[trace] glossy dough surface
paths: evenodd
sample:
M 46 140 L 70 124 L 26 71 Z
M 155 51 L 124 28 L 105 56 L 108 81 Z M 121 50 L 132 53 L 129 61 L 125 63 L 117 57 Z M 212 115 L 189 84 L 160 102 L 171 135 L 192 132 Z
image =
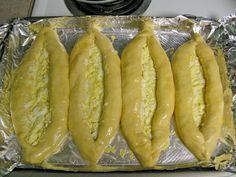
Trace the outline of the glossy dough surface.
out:
M 161 152 L 169 146 L 170 124 L 170 120 L 172 116 L 174 107 L 174 85 L 170 62 L 165 52 L 156 38 L 151 28 L 147 26 L 126 46 L 122 54 L 121 64 L 122 78 L 122 111 L 121 126 L 123 134 L 127 141 L 132 151 L 133 151 L 143 167 L 151 167 L 155 166 L 159 157 Z
M 36 40 L 34 42 L 23 58 L 22 62 L 16 71 L 11 91 L 10 104 L 12 119 L 17 138 L 23 150 L 23 160 L 28 163 L 35 164 L 40 164 L 51 155 L 59 150 L 60 146 L 65 138 L 67 133 L 67 121 L 69 101 L 69 89 L 68 66 L 68 56 L 56 33 L 51 29 L 46 27 L 41 30 L 37 36 Z
M 88 33 L 84 34 L 76 43 L 72 51 L 70 58 L 70 97 L 69 120 L 69 129 L 72 135 L 73 139 L 79 150 L 82 157 L 91 165 L 95 165 L 102 155 L 105 149 L 110 143 L 116 134 L 119 127 L 121 112 L 121 87 L 120 64 L 120 60 L 109 39 L 105 36 L 95 29 L 91 29 Z
M 223 120 L 223 108 L 224 104 L 222 87 L 219 70 L 213 50 L 207 45 L 199 34 L 195 34 L 193 39 L 187 42 L 177 49 L 173 59 L 172 66 L 175 84 L 176 93 L 175 114 L 174 112 L 175 117 L 176 127 L 179 136 L 183 142 L 194 155 L 201 161 L 209 161 L 210 158 L 217 144 L 221 131 Z

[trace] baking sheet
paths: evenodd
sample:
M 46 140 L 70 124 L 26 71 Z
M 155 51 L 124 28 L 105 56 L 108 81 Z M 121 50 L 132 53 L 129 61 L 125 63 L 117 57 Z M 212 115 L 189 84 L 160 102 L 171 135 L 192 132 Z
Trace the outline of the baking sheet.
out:
M 8 101 L 11 81 L 14 71 L 18 67 L 25 52 L 29 48 L 42 26 L 50 26 L 56 30 L 68 53 L 70 52 L 77 39 L 82 35 L 91 24 L 97 23 L 100 27 L 101 32 L 110 38 L 119 55 L 128 42 L 137 34 L 143 20 L 151 20 L 154 25 L 155 34 L 159 39 L 168 56 L 171 60 L 175 50 L 182 44 L 191 38 L 192 32 L 200 32 L 203 36 L 212 47 L 219 47 L 223 49 L 226 56 L 230 79 L 234 95 L 233 102 L 234 119 L 235 119 L 236 103 L 236 50 L 235 46 L 236 32 L 235 28 L 236 18 L 234 14 L 228 17 L 224 17 L 218 21 L 199 17 L 194 17 L 178 16 L 174 18 L 141 17 L 133 16 L 128 16 L 118 17 L 110 16 L 104 17 L 100 16 L 92 17 L 88 16 L 82 17 L 67 17 L 43 19 L 32 23 L 30 21 L 17 19 L 7 26 L 0 27 L 0 43 L 2 55 L 0 66 L 0 76 L 1 80 L 0 87 L 0 132 L 2 140 L 0 147 L 0 159 L 1 165 L 0 170 L 3 174 L 11 171 L 14 167 L 31 168 L 41 168 L 21 163 L 21 151 L 15 137 L 11 122 L 9 107 L 9 99 Z M 161 155 L 156 169 L 170 169 L 199 166 L 198 161 L 181 142 L 176 134 L 174 127 L 174 122 L 172 119 L 171 128 L 171 144 Z M 106 149 L 98 164 L 102 166 L 115 167 L 118 171 L 120 167 L 131 167 L 138 170 L 142 169 L 134 155 L 128 146 L 120 131 L 117 135 Z M 82 170 L 86 163 L 81 157 L 70 136 L 67 139 L 60 152 L 47 159 L 47 163 L 50 164 L 52 169 L 57 169 L 77 171 Z M 224 145 L 220 140 L 212 158 L 224 153 L 229 153 L 234 154 L 234 147 L 232 145 Z M 234 159 L 228 165 L 220 166 L 220 168 L 225 170 L 229 169 L 233 171 L 235 166 Z M 208 167 L 214 166 L 213 161 Z M 10 36 L 6 37 L 10 29 Z

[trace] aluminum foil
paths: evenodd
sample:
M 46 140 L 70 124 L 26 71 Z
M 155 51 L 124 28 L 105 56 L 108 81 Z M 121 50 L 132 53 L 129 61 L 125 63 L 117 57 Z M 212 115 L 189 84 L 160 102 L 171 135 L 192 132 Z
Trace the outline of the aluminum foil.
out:
M 185 42 L 190 39 L 193 32 L 198 32 L 202 34 L 209 44 L 213 47 L 220 47 L 226 55 L 228 70 L 234 96 L 233 101 L 234 120 L 236 120 L 236 14 L 232 14 L 231 16 L 225 17 L 217 21 L 215 20 L 198 17 L 188 16 L 178 16 L 174 18 L 141 17 L 133 16 L 113 17 L 109 16 L 105 17 L 91 17 L 87 16 L 83 17 L 65 17 L 44 19 L 31 23 L 30 21 L 17 19 L 10 24 L 4 25 L 0 27 L 0 80 L 0 150 L 0 171 L 3 175 L 11 171 L 14 167 L 29 168 L 42 168 L 26 164 L 21 163 L 21 149 L 17 142 L 11 122 L 9 107 L 9 98 L 11 81 L 15 69 L 18 67 L 25 52 L 30 46 L 41 26 L 50 26 L 56 30 L 68 53 L 70 53 L 72 48 L 76 41 L 95 20 L 101 27 L 101 32 L 110 38 L 119 55 L 128 42 L 138 33 L 141 23 L 145 18 L 153 21 L 155 33 L 170 59 L 172 59 L 173 54 L 176 49 Z M 174 121 L 172 120 L 171 128 L 170 145 L 161 155 L 157 165 L 161 169 L 171 169 L 187 167 L 198 167 L 199 163 L 192 153 L 184 146 L 176 134 L 174 127 Z M 139 163 L 128 146 L 120 130 L 105 151 L 98 163 L 99 165 L 113 167 L 122 167 L 127 166 L 138 167 Z M 51 165 L 53 169 L 59 169 L 75 171 L 79 171 L 81 167 L 86 166 L 86 162 L 81 157 L 70 136 L 68 138 L 59 152 L 48 159 L 47 163 Z M 213 158 L 224 153 L 231 153 L 234 157 L 232 161 L 224 166 L 219 169 L 235 171 L 236 162 L 234 162 L 236 158 L 234 145 L 226 145 L 219 141 L 217 148 L 213 155 Z M 208 167 L 214 166 L 209 164 Z

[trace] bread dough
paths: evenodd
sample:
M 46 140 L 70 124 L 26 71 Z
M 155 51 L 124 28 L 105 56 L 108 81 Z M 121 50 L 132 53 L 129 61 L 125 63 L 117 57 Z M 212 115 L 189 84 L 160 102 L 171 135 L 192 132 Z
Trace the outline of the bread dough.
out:
M 52 154 L 59 150 L 60 146 L 65 138 L 67 133 L 67 121 L 69 101 L 69 89 L 68 66 L 68 56 L 56 33 L 51 29 L 45 26 L 39 33 L 36 39 L 26 53 L 22 60 L 22 62 L 16 70 L 14 75 L 14 79 L 11 91 L 10 103 L 11 115 L 16 136 L 23 150 L 23 159 L 26 163 L 35 164 L 39 164 L 49 157 Z
M 199 34 L 195 34 L 192 40 L 187 42 L 177 49 L 173 59 L 172 66 L 175 84 L 176 93 L 175 116 L 176 128 L 179 136 L 183 142 L 194 155 L 201 161 L 209 161 L 212 154 L 217 144 L 221 131 L 223 120 L 223 94 L 218 65 L 215 58 L 214 53 L 211 48 L 207 45 Z
M 121 87 L 120 64 L 120 60 L 117 54 L 108 38 L 102 34 L 97 29 L 92 28 L 77 41 L 70 56 L 70 97 L 69 120 L 69 127 L 73 140 L 77 146 L 82 157 L 87 161 L 89 165 L 95 165 L 102 155 L 105 149 L 110 143 L 116 134 L 119 127 L 121 112 Z
M 221 141 L 222 140 L 225 141 L 226 139 L 230 137 L 233 141 L 234 145 L 236 142 L 236 137 L 233 118 L 232 105 L 233 95 L 232 91 L 230 87 L 230 82 L 228 78 L 227 66 L 226 65 L 224 56 L 223 52 L 219 49 L 217 53 L 217 61 L 219 68 L 222 86 L 223 87 L 224 105 L 223 118 L 222 137 Z M 227 143 L 226 141 L 225 143 Z
M 170 121 L 173 113 L 174 105 L 174 85 L 170 62 L 165 52 L 156 38 L 149 24 L 145 24 L 143 29 L 125 48 L 122 54 L 121 62 L 122 80 L 122 114 L 121 123 L 122 131 L 131 149 L 143 167 L 151 167 L 155 166 L 160 155 L 160 153 L 168 147 L 170 142 L 169 138 L 170 132 Z

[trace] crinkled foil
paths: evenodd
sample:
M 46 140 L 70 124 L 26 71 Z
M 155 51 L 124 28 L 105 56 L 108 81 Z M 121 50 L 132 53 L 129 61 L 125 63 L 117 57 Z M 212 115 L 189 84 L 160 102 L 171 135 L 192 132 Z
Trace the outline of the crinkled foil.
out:
M 70 53 L 72 48 L 76 41 L 85 31 L 90 25 L 96 22 L 100 27 L 101 32 L 110 38 L 119 55 L 127 43 L 137 34 L 144 19 L 148 19 L 153 21 L 155 33 L 169 57 L 171 59 L 175 50 L 186 41 L 190 39 L 193 32 L 198 32 L 202 34 L 209 44 L 213 47 L 218 47 L 222 48 L 226 56 L 230 79 L 234 96 L 233 101 L 234 120 L 236 120 L 236 14 L 219 19 L 218 21 L 199 17 L 194 17 L 178 16 L 174 18 L 140 17 L 133 16 L 113 17 L 109 16 L 105 17 L 95 16 L 97 17 L 66 17 L 43 19 L 33 23 L 29 21 L 16 19 L 13 23 L 1 26 L 0 29 L 0 54 L 1 59 L 0 68 L 0 135 L 1 140 L 0 149 L 0 170 L 3 175 L 9 172 L 15 167 L 30 168 L 41 168 L 21 163 L 21 149 L 17 142 L 11 122 L 9 107 L 9 98 L 11 81 L 15 69 L 18 67 L 25 52 L 30 46 L 32 42 L 35 38 L 38 30 L 43 26 L 50 26 L 56 30 L 68 53 Z M 200 165 L 197 160 L 189 150 L 182 144 L 175 131 L 174 126 L 174 121 L 172 120 L 170 137 L 171 143 L 167 150 L 162 153 L 157 164 L 161 169 L 173 169 L 181 167 L 196 167 Z M 104 166 L 119 167 L 130 166 L 132 167 L 139 166 L 139 163 L 129 148 L 119 129 L 119 131 L 105 151 L 98 164 Z M 70 136 L 69 135 L 67 140 L 62 147 L 60 152 L 50 157 L 46 162 L 55 167 L 63 167 L 64 170 L 78 171 L 81 167 L 86 166 L 86 163 L 81 157 Z M 227 153 L 234 148 L 225 145 L 219 141 L 217 148 L 213 155 L 215 157 L 221 154 Z M 236 171 L 236 155 L 233 154 L 233 160 L 227 165 L 220 169 Z M 207 167 L 214 166 L 210 163 Z

